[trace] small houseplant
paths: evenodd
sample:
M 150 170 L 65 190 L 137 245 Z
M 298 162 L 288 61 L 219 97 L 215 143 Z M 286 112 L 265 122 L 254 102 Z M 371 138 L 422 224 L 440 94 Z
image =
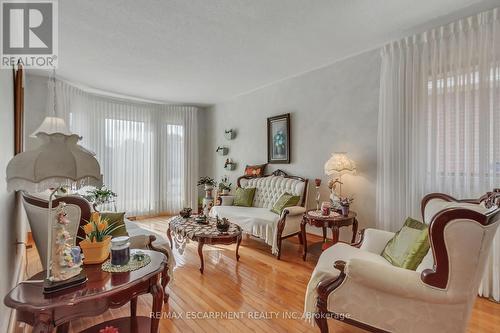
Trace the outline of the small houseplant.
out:
M 351 195 L 350 197 L 346 197 L 340 198 L 340 203 L 342 214 L 343 216 L 347 216 L 349 213 L 349 208 L 354 199 Z
M 88 200 L 96 204 L 101 204 L 111 202 L 117 195 L 116 193 L 104 186 L 103 186 L 99 188 L 94 188 L 93 190 L 89 191 L 87 191 L 87 196 Z
M 79 244 L 84 254 L 84 264 L 95 264 L 104 262 L 107 258 L 110 250 L 111 234 L 118 229 L 124 227 L 124 224 L 117 225 L 117 223 L 109 224 L 106 219 L 102 219 L 100 214 L 97 212 L 92 212 L 90 221 L 86 221 L 87 223 L 81 227 L 85 233 L 85 237 Z
M 220 183 L 218 185 L 219 192 L 223 195 L 227 195 L 230 191 L 231 189 L 232 183 L 229 183 L 229 180 L 227 176 L 226 176 L 222 178 Z
M 216 183 L 214 179 L 210 177 L 200 177 L 200 178 L 197 184 L 198 186 L 202 186 L 203 185 L 205 190 L 209 190 L 213 189 L 214 186 L 216 186 Z

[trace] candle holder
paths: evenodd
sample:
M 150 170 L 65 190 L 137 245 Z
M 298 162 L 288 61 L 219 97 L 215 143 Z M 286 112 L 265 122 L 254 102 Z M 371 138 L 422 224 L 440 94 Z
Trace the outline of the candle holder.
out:
M 320 191 L 321 179 L 315 179 L 316 193 L 316 210 L 319 211 L 320 209 Z

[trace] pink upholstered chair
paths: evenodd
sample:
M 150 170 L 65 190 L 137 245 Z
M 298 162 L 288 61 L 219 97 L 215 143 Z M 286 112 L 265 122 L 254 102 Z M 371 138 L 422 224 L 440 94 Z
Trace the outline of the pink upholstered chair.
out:
M 326 250 L 321 256 L 312 278 L 319 273 L 318 267 L 322 266 L 323 280 L 314 286 L 316 299 L 314 318 L 322 333 L 328 332 L 327 318 L 334 318 L 371 331 L 382 332 L 465 332 L 472 309 L 485 268 L 491 245 L 500 221 L 500 192 L 491 192 L 477 200 L 457 200 L 445 194 L 430 194 L 421 201 L 423 220 L 429 224 L 429 238 L 432 246 L 427 256 L 416 271 L 396 267 L 387 262 L 380 254 L 393 233 L 374 229 L 365 229 L 363 240 L 354 246 L 339 243 Z M 332 270 L 325 274 L 329 266 Z

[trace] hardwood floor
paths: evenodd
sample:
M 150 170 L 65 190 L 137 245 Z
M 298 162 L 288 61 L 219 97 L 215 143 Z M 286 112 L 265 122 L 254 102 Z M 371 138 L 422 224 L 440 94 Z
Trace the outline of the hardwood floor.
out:
M 163 308 L 164 316 L 160 323 L 160 333 L 179 332 L 287 332 L 319 332 L 318 328 L 313 328 L 301 319 L 292 316 L 300 316 L 303 310 L 305 288 L 318 256 L 310 255 L 305 263 L 301 258 L 301 248 L 296 238 L 286 240 L 283 244 L 282 260 L 278 261 L 270 252 L 270 247 L 255 239 L 244 236 L 240 249 L 240 262 L 235 261 L 235 245 L 225 246 L 204 246 L 205 271 L 202 276 L 198 270 L 200 264 L 196 243 L 189 243 L 183 255 L 174 250 L 177 263 L 173 280 L 167 288 L 170 298 Z M 468 333 L 489 333 L 500 332 L 500 305 L 478 297 L 475 305 Z M 78 332 L 97 323 L 105 320 L 129 315 L 129 306 L 104 312 L 101 316 L 72 321 L 71 332 Z M 347 333 L 364 332 L 363 330 L 332 320 L 329 324 L 331 333 Z M 147 227 L 162 231 L 166 230 L 165 222 L 167 218 L 158 218 L 136 221 Z M 36 273 L 41 269 L 35 249 L 30 249 L 28 256 L 29 262 L 27 269 L 29 275 Z M 151 297 L 147 295 L 139 297 L 138 314 L 148 316 L 151 308 Z M 309 243 L 320 240 L 313 236 L 309 237 Z M 227 318 L 216 318 L 223 315 Z M 29 328 L 24 332 L 30 332 Z

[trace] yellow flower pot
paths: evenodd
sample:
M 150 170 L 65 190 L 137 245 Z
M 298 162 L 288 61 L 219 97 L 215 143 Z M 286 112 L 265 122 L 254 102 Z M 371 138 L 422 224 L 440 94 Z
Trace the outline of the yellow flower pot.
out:
M 84 253 L 84 258 L 83 260 L 84 264 L 98 264 L 104 262 L 108 257 L 110 253 L 111 236 L 106 236 L 102 242 L 91 242 L 87 239 L 81 241 L 79 245 Z

